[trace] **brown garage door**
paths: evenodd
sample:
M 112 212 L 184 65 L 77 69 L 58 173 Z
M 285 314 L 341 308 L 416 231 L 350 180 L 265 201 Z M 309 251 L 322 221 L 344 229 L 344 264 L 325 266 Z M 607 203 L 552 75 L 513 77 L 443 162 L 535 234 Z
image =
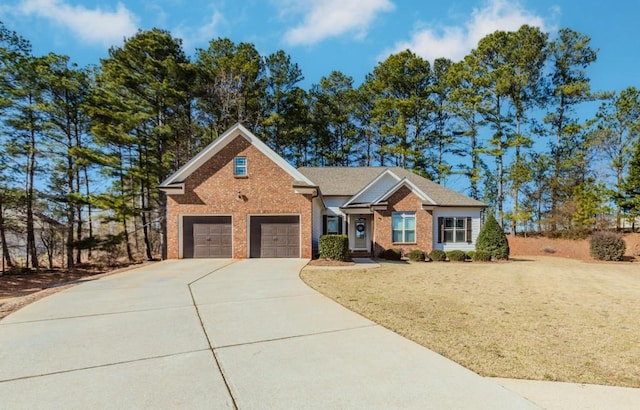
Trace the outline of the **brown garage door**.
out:
M 298 258 L 300 255 L 300 239 L 299 216 L 270 216 L 268 217 L 251 217 L 251 244 L 250 257 L 275 258 Z
M 185 258 L 232 258 L 232 228 L 230 215 L 223 217 L 184 217 L 183 222 L 184 229 L 183 238 L 183 254 Z

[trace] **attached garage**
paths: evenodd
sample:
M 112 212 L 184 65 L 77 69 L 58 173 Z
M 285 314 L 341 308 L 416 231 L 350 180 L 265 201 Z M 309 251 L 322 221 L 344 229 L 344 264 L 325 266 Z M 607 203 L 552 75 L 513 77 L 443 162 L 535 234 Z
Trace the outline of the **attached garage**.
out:
M 278 216 L 251 216 L 249 221 L 250 229 L 250 258 L 300 258 L 300 220 L 299 216 L 280 215 Z
M 232 258 L 232 220 L 231 216 L 183 216 L 183 258 Z

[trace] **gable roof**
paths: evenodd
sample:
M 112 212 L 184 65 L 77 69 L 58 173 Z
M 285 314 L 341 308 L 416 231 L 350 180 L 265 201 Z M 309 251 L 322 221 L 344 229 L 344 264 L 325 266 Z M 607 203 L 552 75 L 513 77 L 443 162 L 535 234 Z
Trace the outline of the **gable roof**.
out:
M 406 179 L 422 192 L 437 206 L 468 207 L 487 207 L 484 203 L 447 188 L 405 169 L 398 167 L 302 167 L 297 170 L 303 174 L 316 185 L 317 185 L 324 196 L 353 196 L 384 172 L 388 170 L 401 179 Z
M 407 187 L 426 204 L 431 205 L 437 205 L 431 198 L 407 178 L 403 178 L 396 184 L 384 194 L 380 197 L 373 201 L 374 204 L 379 204 L 387 200 L 402 187 Z
M 359 190 L 345 203 L 344 202 L 343 207 L 349 206 L 352 203 L 356 202 L 358 198 L 365 194 L 368 190 L 379 182 L 383 178 L 388 175 L 393 178 L 396 182 L 400 181 L 400 178 L 394 174 L 388 169 L 385 170 Z
M 211 143 L 178 170 L 159 185 L 160 189 L 170 189 L 183 188 L 184 181 L 194 172 L 225 147 L 237 137 L 240 136 L 244 138 L 291 176 L 294 181 L 294 186 L 304 186 L 315 187 L 315 184 L 286 161 L 242 125 L 237 123 Z

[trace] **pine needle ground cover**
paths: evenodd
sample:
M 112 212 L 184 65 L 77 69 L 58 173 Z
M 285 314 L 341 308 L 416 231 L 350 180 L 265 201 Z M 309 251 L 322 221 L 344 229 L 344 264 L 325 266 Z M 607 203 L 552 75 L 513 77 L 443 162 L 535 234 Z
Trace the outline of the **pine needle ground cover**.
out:
M 529 259 L 497 263 L 392 263 L 381 261 L 381 268 L 364 270 L 314 270 L 312 266 L 302 271 L 302 279 L 314 288 L 352 310 L 484 376 L 546 380 L 640 387 L 640 272 L 636 263 L 618 263 L 598 264 L 551 257 L 538 257 Z

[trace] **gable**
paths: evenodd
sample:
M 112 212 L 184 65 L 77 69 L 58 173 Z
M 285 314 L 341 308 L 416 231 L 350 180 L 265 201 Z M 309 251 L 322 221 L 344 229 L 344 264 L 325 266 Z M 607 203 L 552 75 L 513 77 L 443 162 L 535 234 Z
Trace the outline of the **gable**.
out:
M 401 189 L 406 189 L 413 193 L 417 197 L 421 200 L 424 205 L 435 205 L 435 202 L 427 195 L 414 184 L 409 180 L 404 178 L 398 182 L 380 197 L 375 200 L 375 203 L 378 204 L 382 203 L 387 200 Z
M 383 195 L 390 189 L 396 185 L 400 179 L 389 170 L 385 170 L 368 184 L 366 185 L 343 205 L 347 206 L 350 204 L 364 204 L 373 202 Z
M 240 124 L 236 124 L 231 128 L 210 144 L 172 175 L 160 184 L 159 188 L 169 194 L 184 194 L 184 183 L 186 179 L 217 155 L 237 138 L 241 137 L 263 154 L 284 171 L 292 177 L 294 187 L 299 187 L 301 193 L 311 193 L 302 191 L 305 187 L 314 189 L 314 185 L 308 178 L 298 171 L 248 130 Z

